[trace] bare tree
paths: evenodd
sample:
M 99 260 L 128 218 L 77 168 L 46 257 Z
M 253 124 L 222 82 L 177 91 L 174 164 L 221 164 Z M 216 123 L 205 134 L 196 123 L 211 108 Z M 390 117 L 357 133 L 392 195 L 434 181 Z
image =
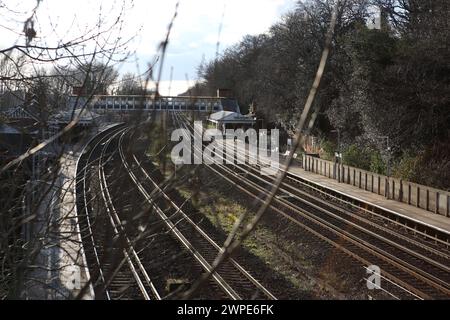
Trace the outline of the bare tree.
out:
M 82 112 L 94 94 L 106 94 L 119 75 L 114 67 L 129 56 L 125 45 L 132 39 L 122 39 L 119 35 L 122 28 L 122 18 L 127 7 L 125 1 L 119 6 L 113 19 L 105 14 L 100 6 L 96 25 L 70 37 L 60 37 L 52 22 L 47 22 L 53 29 L 52 34 L 39 34 L 40 26 L 38 19 L 41 1 L 37 0 L 20 27 L 15 32 L 19 35 L 14 43 L 0 49 L 0 96 L 2 116 L 1 123 L 18 128 L 22 131 L 1 155 L 0 172 L 1 201 L 0 216 L 0 298 L 43 298 L 48 288 L 52 288 L 54 297 L 67 297 L 65 292 L 57 292 L 59 287 L 56 283 L 41 283 L 45 272 L 50 272 L 54 278 L 55 266 L 64 267 L 61 263 L 45 263 L 44 259 L 55 255 L 58 250 L 64 250 L 63 242 L 79 240 L 63 232 L 73 217 L 70 212 L 63 213 L 62 201 L 74 185 L 62 178 L 70 160 L 68 153 L 69 149 L 76 151 L 77 146 L 61 143 L 76 127 Z M 82 111 L 76 113 L 67 109 L 67 98 L 73 87 L 80 87 L 86 99 L 76 99 L 74 106 Z M 69 111 L 68 123 L 62 128 L 52 127 L 51 118 L 60 111 Z M 0 16 L 14 18 L 17 13 L 0 0 Z M 29 141 L 24 144 L 24 137 L 29 137 Z

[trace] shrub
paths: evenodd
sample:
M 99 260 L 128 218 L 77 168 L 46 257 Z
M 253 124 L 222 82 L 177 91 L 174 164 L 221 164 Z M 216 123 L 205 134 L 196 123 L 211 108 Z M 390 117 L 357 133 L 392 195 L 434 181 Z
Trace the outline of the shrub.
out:
M 320 156 L 321 158 L 326 160 L 333 161 L 335 152 L 337 149 L 336 144 L 328 140 L 323 139 L 320 143 L 321 148 L 321 152 Z
M 371 166 L 371 153 L 370 149 L 366 148 L 361 148 L 356 145 L 357 144 L 353 144 L 344 149 L 343 154 L 343 163 L 347 165 L 359 168 L 365 170 L 369 170 Z
M 394 164 L 392 172 L 394 177 L 410 181 L 414 181 L 416 177 L 417 170 L 419 169 L 418 167 L 420 160 L 420 156 L 415 156 L 409 153 L 404 153 L 403 155 L 396 164 Z
M 386 162 L 382 157 L 379 151 L 372 151 L 371 156 L 370 167 L 370 171 L 378 174 L 382 174 L 385 175 L 387 170 L 386 169 Z

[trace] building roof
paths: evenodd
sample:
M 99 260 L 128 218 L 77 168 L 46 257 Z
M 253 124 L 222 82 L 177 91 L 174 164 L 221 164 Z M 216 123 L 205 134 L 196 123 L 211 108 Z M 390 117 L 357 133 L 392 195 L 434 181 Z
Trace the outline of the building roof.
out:
M 236 99 L 230 98 L 222 98 L 221 101 L 222 106 L 224 111 L 230 111 L 235 112 L 240 114 L 240 108 Z
M 74 119 L 78 116 L 79 116 L 79 123 L 83 124 L 84 123 L 89 123 L 95 120 L 96 118 L 100 117 L 100 115 L 94 112 L 89 110 L 86 108 L 78 108 L 73 111 L 61 111 L 55 115 L 51 117 L 51 121 L 49 122 L 67 123 L 71 122 Z
M 21 132 L 16 128 L 13 127 L 6 124 L 0 124 L 0 158 L 3 162 L 6 159 L 11 159 L 16 157 L 22 154 L 28 150 L 32 145 L 33 140 L 31 136 L 25 132 Z
M 246 124 L 251 123 L 255 123 L 256 119 L 255 118 L 250 116 L 246 116 L 236 112 L 228 111 L 221 111 L 211 114 L 208 120 L 214 123 L 220 122 L 225 123 L 244 123 Z
M 13 127 L 5 124 L 0 124 L 0 134 L 8 134 L 21 135 L 22 133 L 20 131 Z

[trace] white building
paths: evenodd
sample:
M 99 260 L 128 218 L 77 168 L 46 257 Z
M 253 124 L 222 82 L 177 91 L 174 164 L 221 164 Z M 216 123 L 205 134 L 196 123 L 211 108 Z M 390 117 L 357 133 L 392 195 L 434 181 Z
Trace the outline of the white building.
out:
M 243 115 L 239 113 L 230 111 L 220 111 L 215 113 L 214 113 L 209 116 L 208 121 L 214 124 L 216 128 L 223 131 L 227 129 L 248 128 L 252 127 L 256 122 L 256 117 L 251 116 L 247 115 Z

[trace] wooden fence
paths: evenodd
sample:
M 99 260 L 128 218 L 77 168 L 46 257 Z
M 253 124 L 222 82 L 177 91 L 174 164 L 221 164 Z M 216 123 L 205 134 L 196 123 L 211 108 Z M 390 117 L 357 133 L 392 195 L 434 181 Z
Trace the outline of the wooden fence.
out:
M 450 193 L 446 191 L 437 189 L 403 180 L 382 175 L 345 165 L 338 165 L 337 163 L 310 156 L 303 155 L 303 168 L 308 171 L 328 177 L 344 183 L 352 185 L 370 192 L 385 196 L 386 198 L 409 204 L 443 216 L 450 217 Z

